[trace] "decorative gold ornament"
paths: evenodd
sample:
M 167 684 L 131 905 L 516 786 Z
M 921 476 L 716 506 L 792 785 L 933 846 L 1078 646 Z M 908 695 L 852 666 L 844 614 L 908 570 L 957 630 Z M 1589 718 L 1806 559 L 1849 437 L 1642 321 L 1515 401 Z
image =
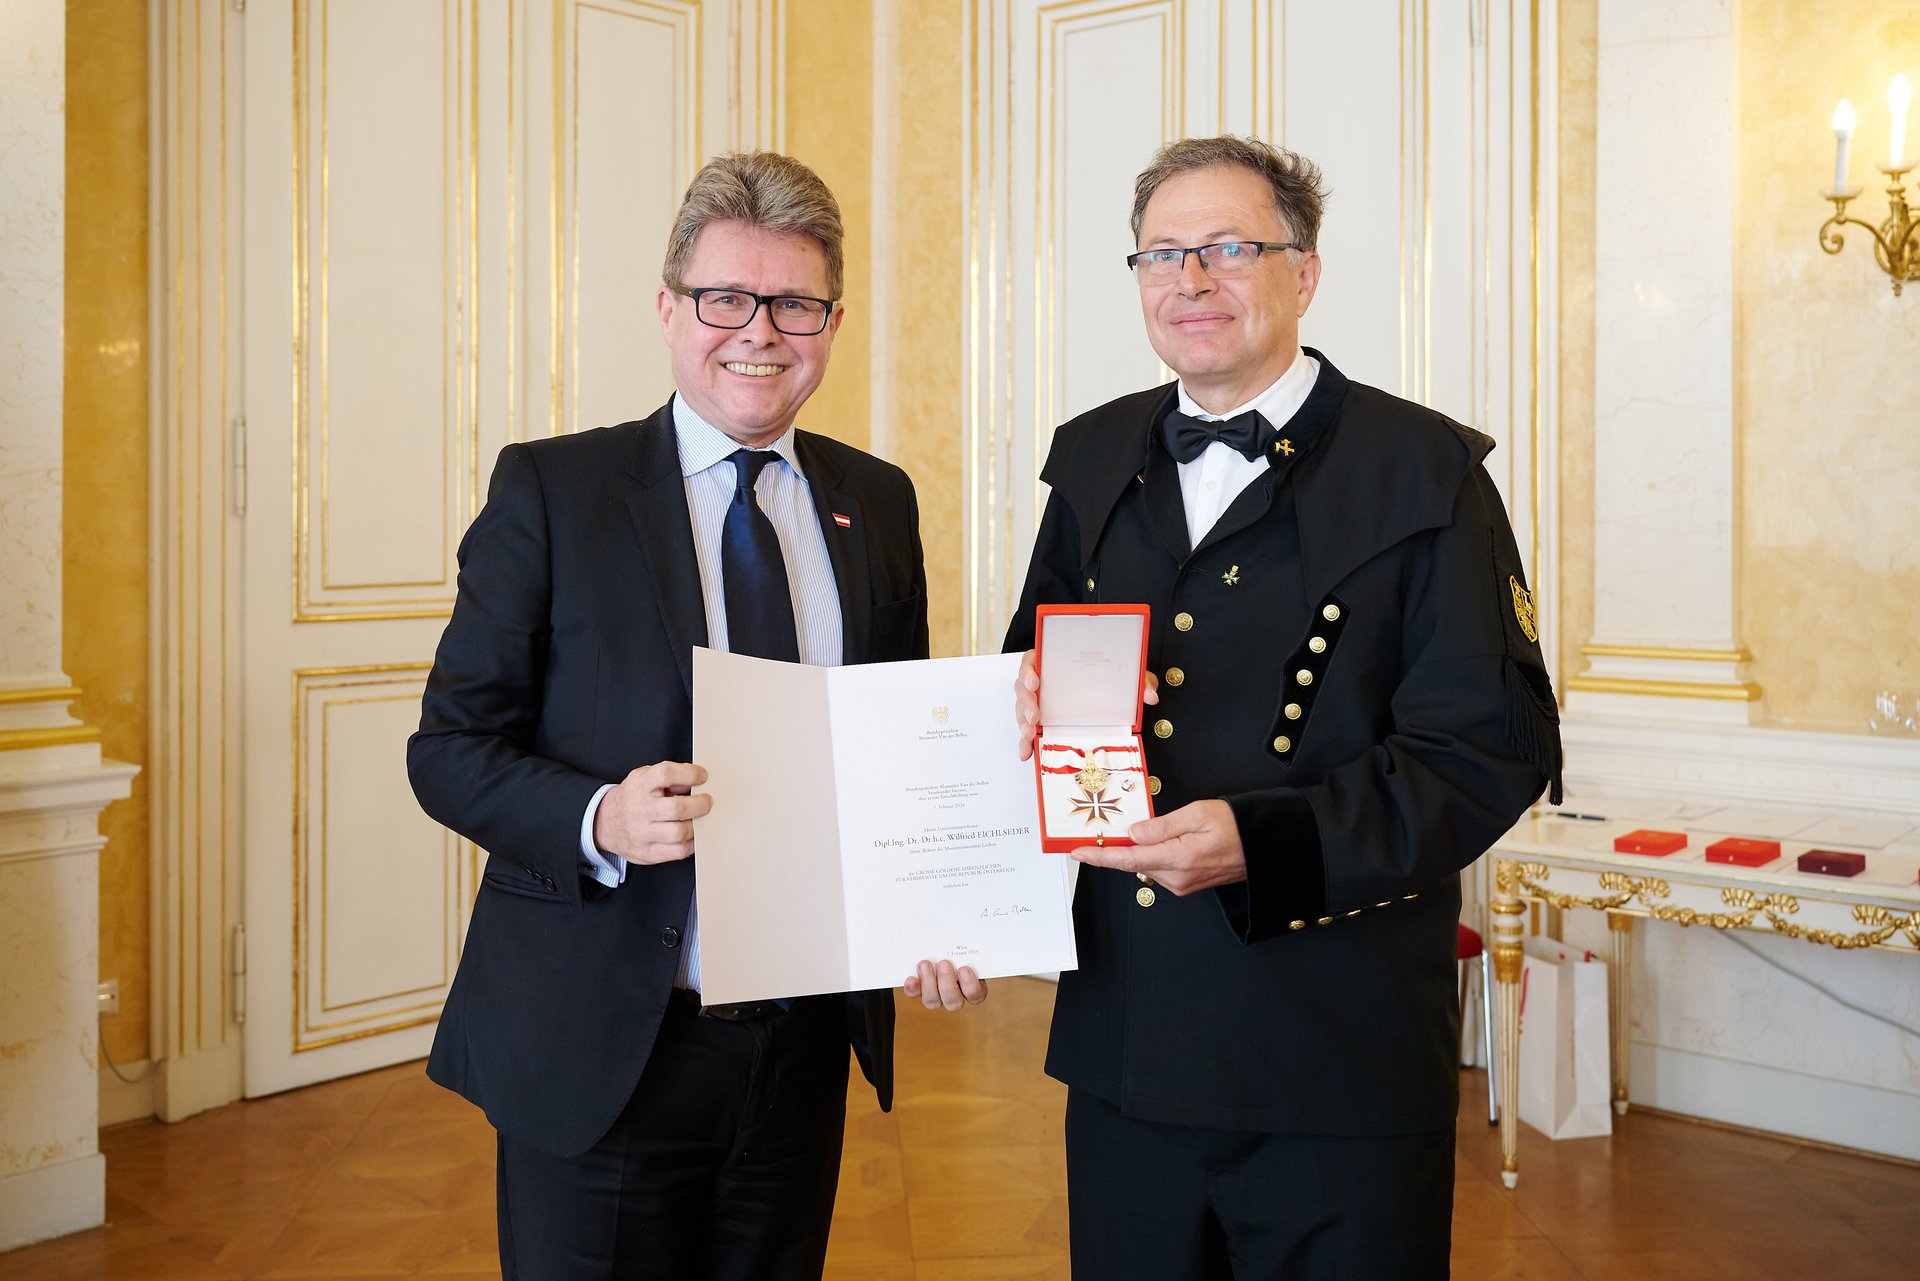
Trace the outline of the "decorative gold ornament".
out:
M 1605 895 L 1564 894 L 1545 888 L 1549 868 L 1540 863 L 1501 863 L 1496 872 L 1499 894 L 1526 894 L 1559 909 L 1582 907 L 1607 911 L 1611 914 L 1639 915 L 1684 926 L 1700 925 L 1719 930 L 1740 928 L 1762 930 L 1846 950 L 1880 946 L 1899 933 L 1915 948 L 1920 950 L 1920 909 L 1902 916 L 1878 904 L 1855 904 L 1852 909 L 1853 918 L 1867 929 L 1852 934 L 1810 926 L 1788 919 L 1802 911 L 1798 898 L 1782 892 L 1762 893 L 1743 887 L 1721 888 L 1720 897 L 1728 912 L 1704 912 L 1670 903 L 1671 883 L 1659 877 L 1636 877 L 1619 871 L 1603 871 L 1598 878 Z M 1503 874 L 1512 869 L 1511 885 Z
M 1538 637 L 1537 615 L 1532 594 L 1529 590 L 1520 585 L 1516 576 L 1510 575 L 1509 580 L 1515 616 L 1521 630 L 1529 642 L 1537 642 Z
M 1221 577 L 1224 584 L 1230 586 L 1237 585 L 1239 580 L 1239 568 L 1237 564 L 1233 564 L 1228 570 L 1223 573 Z
M 1908 204 L 1904 187 L 1905 176 L 1914 166 L 1906 165 L 1899 168 L 1878 166 L 1888 179 L 1889 217 L 1877 227 L 1863 220 L 1846 216 L 1848 202 L 1862 193 L 1860 188 L 1823 193 L 1835 205 L 1835 213 L 1821 227 L 1818 236 L 1821 247 L 1827 254 L 1838 254 L 1845 244 L 1839 228 L 1848 224 L 1863 228 L 1873 239 L 1873 251 L 1876 262 L 1891 279 L 1893 294 L 1900 296 L 1905 281 L 1920 280 L 1920 219 L 1914 216 Z

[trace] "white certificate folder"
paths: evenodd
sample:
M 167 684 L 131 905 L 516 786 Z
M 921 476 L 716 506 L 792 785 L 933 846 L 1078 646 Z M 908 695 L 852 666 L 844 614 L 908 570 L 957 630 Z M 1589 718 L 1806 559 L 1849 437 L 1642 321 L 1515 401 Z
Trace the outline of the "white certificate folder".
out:
M 1018 654 L 824 668 L 783 663 L 698 648 L 694 650 L 694 760 L 707 769 L 713 810 L 693 825 L 701 994 L 711 1004 L 899 986 L 922 958 L 971 965 L 983 977 L 1076 969 L 1068 862 L 1041 853 L 1032 767 L 1018 759 L 1012 706 Z

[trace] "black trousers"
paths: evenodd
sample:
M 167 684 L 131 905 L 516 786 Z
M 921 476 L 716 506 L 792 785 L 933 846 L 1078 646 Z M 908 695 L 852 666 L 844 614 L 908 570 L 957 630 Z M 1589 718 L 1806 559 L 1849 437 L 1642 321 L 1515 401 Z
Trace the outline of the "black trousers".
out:
M 1447 1281 L 1455 1155 L 1453 1131 L 1375 1138 L 1292 1136 L 1169 1125 L 1123 1117 L 1113 1104 L 1079 1090 L 1071 1090 L 1066 1115 L 1071 1259 L 1077 1281 Z
M 844 1130 L 848 1066 L 843 997 L 798 999 L 785 1013 L 744 1023 L 699 1016 L 690 1006 L 671 1006 L 634 1095 L 607 1135 L 584 1155 L 560 1159 L 501 1134 L 498 1146 L 499 1241 L 504 1281 L 819 1281 L 823 1271 Z

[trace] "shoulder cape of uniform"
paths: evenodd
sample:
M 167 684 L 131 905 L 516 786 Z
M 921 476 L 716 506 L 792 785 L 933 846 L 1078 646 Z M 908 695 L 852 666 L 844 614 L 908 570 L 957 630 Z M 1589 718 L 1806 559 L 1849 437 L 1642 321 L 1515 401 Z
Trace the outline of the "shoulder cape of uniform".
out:
M 1314 387 L 1293 421 L 1324 419 L 1329 425 L 1313 448 L 1294 466 L 1305 588 L 1310 599 L 1318 599 L 1361 564 L 1411 535 L 1450 523 L 1462 484 L 1495 445 L 1488 437 L 1428 409 L 1369 386 L 1348 381 L 1318 350 L 1306 349 L 1321 365 Z M 1064 499 L 1075 518 L 1082 560 L 1090 556 L 1116 504 L 1144 466 L 1148 450 L 1157 447 L 1157 424 L 1176 403 L 1176 383 L 1118 398 L 1059 427 L 1040 477 Z

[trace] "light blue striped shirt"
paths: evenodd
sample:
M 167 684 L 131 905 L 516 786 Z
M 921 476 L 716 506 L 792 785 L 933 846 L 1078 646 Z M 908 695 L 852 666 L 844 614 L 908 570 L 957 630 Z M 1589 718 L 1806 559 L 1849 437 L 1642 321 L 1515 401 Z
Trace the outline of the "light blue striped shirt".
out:
M 754 487 L 756 499 L 776 530 L 792 596 L 801 661 L 816 666 L 840 665 L 843 657 L 842 624 L 837 586 L 807 479 L 800 469 L 791 428 L 769 446 L 784 462 L 761 469 Z M 702 591 L 709 649 L 729 650 L 722 568 L 722 541 L 726 514 L 737 485 L 736 471 L 729 458 L 741 445 L 700 418 L 676 393 L 671 406 Z M 581 827 L 582 872 L 610 888 L 624 883 L 627 865 L 623 859 L 602 854 L 592 840 L 595 814 L 611 784 L 602 786 L 588 805 Z M 698 991 L 697 906 L 691 903 L 683 936 L 682 967 L 675 984 Z

